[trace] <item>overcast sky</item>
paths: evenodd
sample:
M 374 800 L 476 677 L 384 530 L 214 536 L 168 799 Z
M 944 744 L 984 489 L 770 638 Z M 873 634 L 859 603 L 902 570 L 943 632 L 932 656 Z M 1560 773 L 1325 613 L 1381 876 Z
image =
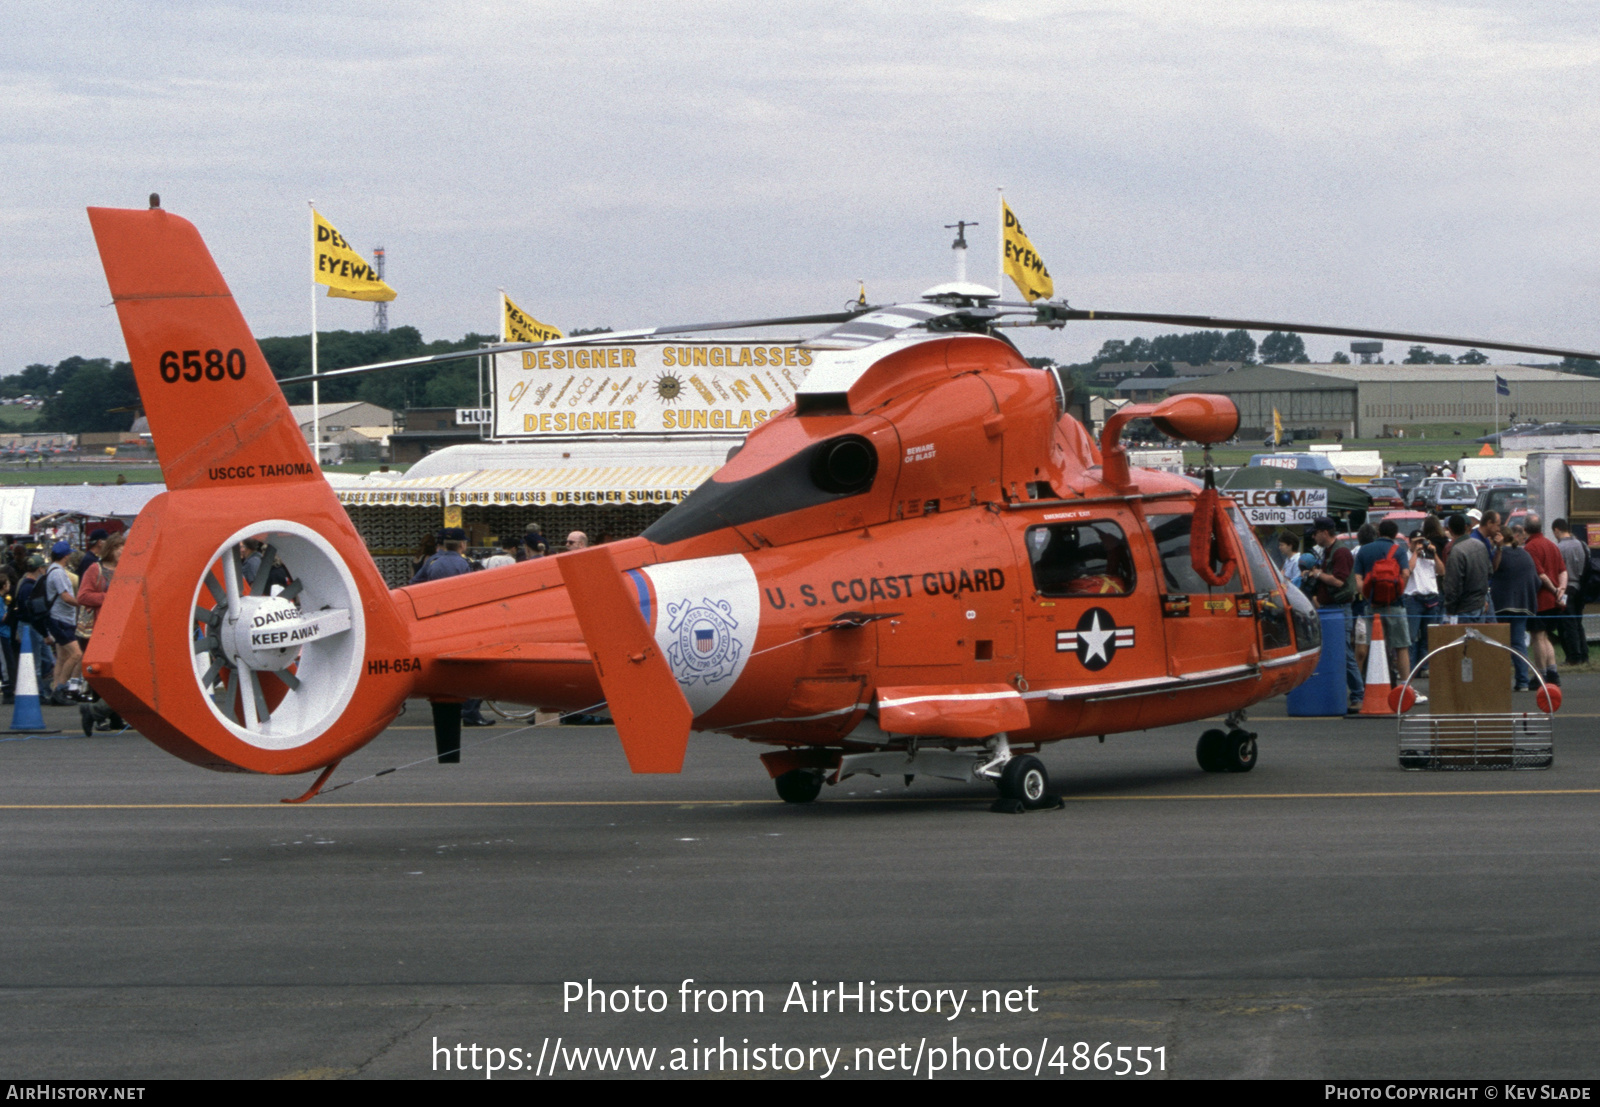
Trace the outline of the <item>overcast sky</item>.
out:
M 909 297 L 951 276 L 949 221 L 975 218 L 970 277 L 994 283 L 995 187 L 1002 185 L 1065 297 L 1078 307 L 1242 315 L 1599 348 L 1600 28 L 1592 4 L 1559 0 L 1472 3 L 1236 0 L 751 3 L 194 3 L 53 5 L 2 0 L 0 249 L 0 373 L 72 355 L 126 357 L 83 207 L 144 205 L 149 191 L 200 227 L 258 336 L 309 329 L 309 197 L 359 250 L 388 247 L 392 325 L 413 324 L 429 339 L 493 329 L 497 287 L 556 326 L 629 326 L 837 308 L 865 281 L 874 302 Z M 1069 331 L 1023 333 L 1023 351 L 1081 361 L 1106 340 L 1160 329 L 1076 323 Z M 370 305 L 322 300 L 323 329 L 369 327 Z M 1342 342 L 1308 338 L 1311 354 L 1326 359 Z

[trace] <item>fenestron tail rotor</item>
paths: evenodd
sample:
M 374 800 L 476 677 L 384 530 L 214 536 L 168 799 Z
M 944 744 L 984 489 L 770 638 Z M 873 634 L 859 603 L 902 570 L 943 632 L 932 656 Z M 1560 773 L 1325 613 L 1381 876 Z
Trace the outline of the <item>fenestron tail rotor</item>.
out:
M 261 749 L 292 749 L 316 738 L 349 700 L 361 675 L 364 646 L 364 618 L 353 578 L 333 547 L 311 529 L 283 520 L 269 520 L 239 531 L 217 550 L 195 591 L 191 623 L 195 677 L 205 698 L 224 725 L 240 739 Z M 247 575 L 237 547 L 245 537 L 263 541 L 259 564 Z

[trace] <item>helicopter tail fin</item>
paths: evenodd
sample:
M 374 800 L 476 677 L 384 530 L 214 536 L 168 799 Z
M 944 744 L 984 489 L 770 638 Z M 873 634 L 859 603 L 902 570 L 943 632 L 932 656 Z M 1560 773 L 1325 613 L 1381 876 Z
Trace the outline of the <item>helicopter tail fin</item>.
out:
M 630 766 L 634 773 L 680 773 L 694 714 L 659 647 L 607 548 L 603 546 L 565 554 L 557 561 Z
M 397 714 L 413 678 L 392 675 L 388 655 L 409 654 L 407 622 L 312 454 L 285 398 L 195 226 L 154 206 L 149 211 L 90 208 L 89 214 L 168 491 L 147 505 L 130 532 L 85 659 L 85 671 L 96 690 L 134 726 L 168 751 L 198 764 L 222 770 L 291 773 L 327 766 L 371 739 Z M 261 546 L 250 561 L 237 552 L 246 539 Z

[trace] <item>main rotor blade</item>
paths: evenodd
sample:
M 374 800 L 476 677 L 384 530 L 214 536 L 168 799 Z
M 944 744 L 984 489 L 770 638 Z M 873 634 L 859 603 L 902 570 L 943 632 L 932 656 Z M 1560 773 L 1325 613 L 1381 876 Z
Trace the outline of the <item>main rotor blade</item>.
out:
M 413 368 L 530 349 L 565 347 L 620 341 L 633 341 L 654 337 L 705 331 L 836 323 L 847 322 L 876 309 L 868 306 L 847 311 L 812 315 L 674 325 L 594 334 L 535 343 L 504 343 L 477 349 L 411 358 L 279 379 L 280 386 L 333 379 L 399 368 Z
M 1034 304 L 1039 317 L 1032 321 L 1002 324 L 1008 326 L 1053 325 L 1067 321 L 1108 321 L 1141 322 L 1207 329 L 1241 329 L 1249 331 L 1275 331 L 1361 338 L 1387 339 L 1400 342 L 1482 348 L 1550 356 L 1600 360 L 1600 352 L 1456 337 L 1308 324 L 1236 319 L 1196 315 L 1088 310 Z

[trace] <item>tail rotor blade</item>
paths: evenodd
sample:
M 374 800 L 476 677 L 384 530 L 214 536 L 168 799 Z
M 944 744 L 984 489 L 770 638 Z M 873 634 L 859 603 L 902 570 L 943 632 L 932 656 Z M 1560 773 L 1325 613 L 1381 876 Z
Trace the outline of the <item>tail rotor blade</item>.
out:
M 277 557 L 277 549 L 269 542 L 261 551 L 261 559 L 254 576 L 250 583 L 252 595 L 259 596 L 264 595 L 267 587 L 271 572 Z
M 230 680 L 226 683 L 220 683 L 216 685 L 210 698 L 217 708 L 222 713 L 236 724 L 240 722 L 237 705 L 239 698 L 239 689 L 234 681 Z M 233 673 L 236 671 L 224 667 L 224 673 Z

